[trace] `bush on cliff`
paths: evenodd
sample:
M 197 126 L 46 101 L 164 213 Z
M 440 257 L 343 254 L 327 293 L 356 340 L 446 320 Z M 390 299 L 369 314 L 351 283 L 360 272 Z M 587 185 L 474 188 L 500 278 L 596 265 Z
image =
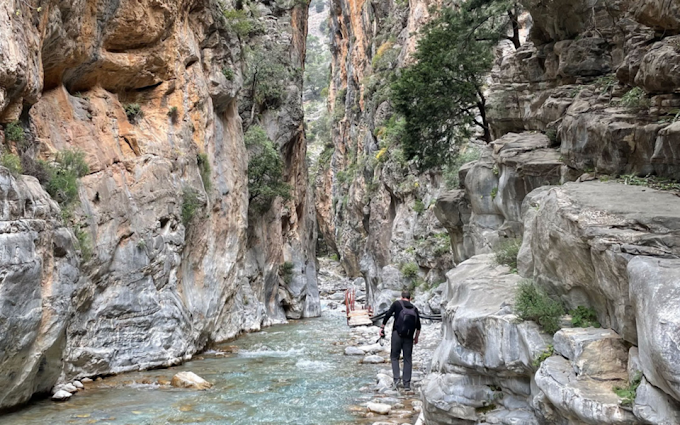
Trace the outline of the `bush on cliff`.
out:
M 280 197 L 284 199 L 290 199 L 291 187 L 284 182 L 283 171 L 283 162 L 277 149 L 260 126 L 251 126 L 245 134 L 245 142 L 249 152 L 248 174 L 249 204 L 257 212 L 261 213 L 268 210 L 275 198 Z
M 537 323 L 546 333 L 553 334 L 560 329 L 560 320 L 564 312 L 564 308 L 560 302 L 553 299 L 544 291 L 536 286 L 532 281 L 523 281 L 518 285 L 515 300 L 515 313 L 523 320 L 531 320 Z
M 518 8 L 515 3 L 496 0 L 471 0 L 455 8 L 443 8 L 437 17 L 423 27 L 415 56 L 416 64 L 403 70 L 397 81 L 392 86 L 392 102 L 396 111 L 406 119 L 406 133 L 402 141 L 407 159 L 416 159 L 422 170 L 447 164 L 456 153 L 455 145 L 467 140 L 479 129 L 487 143 L 492 140 L 486 116 L 486 99 L 483 93 L 486 77 L 493 64 L 495 47 L 501 38 L 507 38 L 509 25 L 513 30 L 513 43 L 518 44 L 516 17 Z
M 45 186 L 47 191 L 60 205 L 67 212 L 78 197 L 78 179 L 86 175 L 89 171 L 89 167 L 85 160 L 85 155 L 82 151 L 76 150 L 65 150 L 57 154 L 55 165 L 40 163 L 42 167 L 47 167 L 46 172 L 48 176 Z
M 517 257 L 522 244 L 522 239 L 506 239 L 501 241 L 494 251 L 494 261 L 499 265 L 505 265 L 510 267 L 511 271 L 517 273 Z

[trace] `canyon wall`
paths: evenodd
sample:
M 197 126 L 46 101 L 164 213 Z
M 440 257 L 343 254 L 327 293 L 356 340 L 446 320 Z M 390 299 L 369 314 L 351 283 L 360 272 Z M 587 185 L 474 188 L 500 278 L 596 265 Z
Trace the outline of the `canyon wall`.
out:
M 357 285 L 366 285 L 370 302 L 378 310 L 386 310 L 396 294 L 404 287 L 422 287 L 435 286 L 444 281 L 444 273 L 454 264 L 447 233 L 434 216 L 433 207 L 437 196 L 444 188 L 441 175 L 435 172 L 423 174 L 405 160 L 398 149 L 392 149 L 391 130 L 395 124 L 388 96 L 389 87 L 398 69 L 407 63 L 415 45 L 415 32 L 428 16 L 428 8 L 437 3 L 426 1 L 396 1 L 331 0 L 330 20 L 332 61 L 329 105 L 332 123 L 332 156 L 322 154 L 316 179 L 317 217 L 320 232 L 325 242 L 339 255 L 342 265 L 349 276 L 359 278 Z
M 678 62 L 680 23 L 676 2 L 612 0 L 525 1 L 521 23 L 529 32 L 519 48 L 502 41 L 487 89 L 488 116 L 494 141 L 481 149 L 480 158 L 459 167 L 456 187 L 447 189 L 443 172 L 420 173 L 406 161 L 391 137 L 395 125 L 386 90 L 399 68 L 408 64 L 416 42 L 415 34 L 436 2 L 374 2 L 333 0 L 331 14 L 332 79 L 329 94 L 333 148 L 316 179 L 317 217 L 322 238 L 339 256 L 348 275 L 364 278 L 371 303 L 379 310 L 394 298 L 396 290 L 416 283 L 416 291 L 439 284 L 443 272 L 450 270 L 432 298 L 417 300 L 423 308 L 443 311 L 443 337 L 422 390 L 424 405 L 422 420 L 428 424 L 680 424 L 680 399 L 677 388 L 678 278 L 678 172 Z M 601 327 L 579 328 L 564 314 L 555 335 L 544 332 L 535 322 L 518 320 L 514 301 L 519 287 L 529 282 L 563 304 L 566 312 L 580 307 L 592 310 Z M 520 245 L 516 270 L 499 264 L 493 254 L 510 241 Z M 630 390 L 628 400 L 613 391 L 614 386 Z M 445 228 L 451 245 L 437 247 Z
M 443 297 L 444 333 L 424 389 L 424 423 L 581 424 L 674 424 L 680 422 L 680 399 L 676 391 L 678 347 L 673 341 L 678 333 L 678 212 L 677 160 L 675 154 L 678 101 L 676 75 L 678 15 L 674 2 L 581 1 L 523 3 L 533 22 L 528 42 L 516 50 L 508 45 L 498 46 L 499 58 L 491 75 L 489 119 L 495 140 L 477 161 L 460 168 L 461 187 L 438 198 L 435 212 L 453 236 L 457 267 L 449 272 Z M 573 315 L 578 307 L 592 309 L 601 328 L 579 327 L 565 315 L 554 335 L 546 333 L 533 322 L 519 321 L 514 304 L 519 285 L 530 282 L 560 302 Z M 516 271 L 497 263 L 491 253 L 508 240 L 521 240 Z M 613 390 L 614 386 L 630 390 L 627 400 Z
M 3 237 L 2 282 L 0 286 L 0 369 L 1 373 L 0 409 L 26 401 L 35 393 L 48 392 L 57 381 L 177 364 L 213 343 L 290 318 L 317 316 L 320 312 L 315 263 L 316 226 L 313 193 L 307 189 L 306 146 L 302 122 L 302 73 L 305 51 L 307 5 L 294 1 L 247 3 L 250 32 L 239 30 L 243 15 L 222 13 L 234 6 L 213 0 L 151 1 L 35 1 L 11 0 L 0 5 L 0 120 L 4 125 L 0 135 L 6 151 L 21 157 L 26 175 L 2 171 Z M 283 157 L 285 181 L 291 186 L 290 199 L 278 199 L 263 212 L 249 207 L 248 174 L 248 150 L 244 142 L 244 122 L 260 124 Z M 89 170 L 80 180 L 75 204 L 58 206 L 39 184 L 46 179 L 37 173 L 43 161 L 52 162 L 65 150 L 83 151 Z M 276 44 L 278 54 L 268 57 L 285 76 L 279 100 L 243 111 L 249 91 L 243 87 L 255 50 Z

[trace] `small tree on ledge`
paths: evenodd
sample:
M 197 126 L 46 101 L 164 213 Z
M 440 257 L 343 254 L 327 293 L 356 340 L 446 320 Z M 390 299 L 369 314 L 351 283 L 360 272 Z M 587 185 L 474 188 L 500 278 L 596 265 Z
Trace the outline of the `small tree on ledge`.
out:
M 291 187 L 283 181 L 283 162 L 277 149 L 260 126 L 254 125 L 249 128 L 245 135 L 245 142 L 249 152 L 248 175 L 249 205 L 256 211 L 260 213 L 267 211 L 276 197 L 281 197 L 286 200 L 290 198 Z
M 420 168 L 426 169 L 447 164 L 456 153 L 455 145 L 469 139 L 474 133 L 476 128 L 480 129 L 486 142 L 491 142 L 491 135 L 486 115 L 486 101 L 484 90 L 486 76 L 493 66 L 494 49 L 500 39 L 507 38 L 515 41 L 516 17 L 517 8 L 513 2 L 494 0 L 471 0 L 454 8 L 445 8 L 438 12 L 438 16 L 423 27 L 415 56 L 416 63 L 403 71 L 392 87 L 392 102 L 397 112 L 404 116 L 406 123 L 402 143 L 407 160 L 417 158 Z

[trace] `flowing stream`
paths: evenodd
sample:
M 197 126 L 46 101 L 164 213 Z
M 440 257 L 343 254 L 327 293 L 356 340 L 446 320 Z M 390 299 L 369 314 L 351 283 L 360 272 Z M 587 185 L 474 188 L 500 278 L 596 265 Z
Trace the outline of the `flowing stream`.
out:
M 236 352 L 224 355 L 211 351 L 190 362 L 174 368 L 126 374 L 108 378 L 77 394 L 66 403 L 56 403 L 50 400 L 37 401 L 16 412 L 0 417 L 2 425 L 51 424 L 296 424 L 338 424 L 361 423 L 361 419 L 351 413 L 350 406 L 363 402 L 371 396 L 360 392 L 360 387 L 374 383 L 377 366 L 358 366 L 357 358 L 342 355 L 345 344 L 333 344 L 338 341 L 346 341 L 349 335 L 343 313 L 324 310 L 321 318 L 304 320 L 268 328 L 261 332 L 245 335 L 227 345 Z M 158 385 L 159 380 L 168 380 L 176 373 L 184 370 L 194 372 L 215 385 L 209 391 L 193 391 Z

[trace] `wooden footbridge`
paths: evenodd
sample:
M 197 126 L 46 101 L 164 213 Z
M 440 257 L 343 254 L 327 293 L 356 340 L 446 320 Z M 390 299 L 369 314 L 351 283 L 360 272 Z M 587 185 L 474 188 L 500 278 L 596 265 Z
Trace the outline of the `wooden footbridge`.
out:
M 347 323 L 349 327 L 379 325 L 385 317 L 386 312 L 374 315 L 372 307 L 363 305 L 357 308 L 356 297 L 356 292 L 355 288 L 350 288 L 345 291 L 345 302 L 347 318 Z M 418 314 L 422 321 L 423 320 L 442 321 L 441 314 L 430 315 Z

